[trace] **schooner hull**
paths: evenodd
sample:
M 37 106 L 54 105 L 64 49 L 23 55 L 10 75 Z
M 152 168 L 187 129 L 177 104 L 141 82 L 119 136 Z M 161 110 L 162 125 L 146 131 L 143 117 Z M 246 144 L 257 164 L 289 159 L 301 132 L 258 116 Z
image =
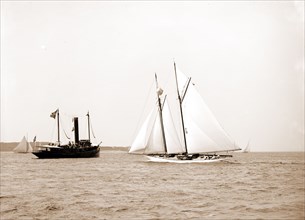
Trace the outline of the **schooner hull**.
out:
M 92 147 L 88 148 L 78 149 L 67 148 L 69 149 L 61 148 L 51 148 L 43 150 L 38 151 L 36 152 L 32 152 L 34 155 L 41 159 L 45 159 L 62 158 L 84 158 L 99 157 L 100 148 L 98 147 Z
M 146 156 L 149 160 L 151 162 L 175 163 L 212 163 L 219 162 L 224 160 L 223 158 L 215 159 L 204 159 L 200 157 L 199 157 L 195 159 L 182 160 L 177 158 L 178 157 L 162 157 Z

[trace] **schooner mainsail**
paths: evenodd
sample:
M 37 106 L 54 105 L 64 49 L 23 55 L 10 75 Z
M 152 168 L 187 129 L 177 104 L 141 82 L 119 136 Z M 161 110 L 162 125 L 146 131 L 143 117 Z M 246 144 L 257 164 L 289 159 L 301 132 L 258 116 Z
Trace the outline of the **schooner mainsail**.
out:
M 188 77 L 176 68 L 175 62 L 174 67 L 179 108 L 180 119 L 182 131 L 181 138 L 177 133 L 169 107 L 166 96 L 161 104 L 161 97 L 163 91 L 158 87 L 157 76 L 156 83 L 158 103 L 157 108 L 152 111 L 147 118 L 141 128 L 135 140 L 131 146 L 129 153 L 138 153 L 147 155 L 151 161 L 163 161 L 167 162 L 178 161 L 193 161 L 199 162 L 216 161 L 221 159 L 219 155 L 216 155 L 216 152 L 224 152 L 240 150 L 234 143 L 229 136 L 220 125 L 199 94 L 191 82 L 191 78 Z M 232 156 L 230 155 L 221 155 L 224 156 Z

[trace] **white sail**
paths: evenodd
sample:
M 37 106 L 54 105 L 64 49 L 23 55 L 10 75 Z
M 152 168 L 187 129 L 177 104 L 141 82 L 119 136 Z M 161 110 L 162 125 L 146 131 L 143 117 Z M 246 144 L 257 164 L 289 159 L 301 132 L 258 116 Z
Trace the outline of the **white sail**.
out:
M 13 149 L 13 152 L 18 153 L 29 153 L 33 151 L 31 144 L 28 142 L 27 141 L 25 137 L 23 137 L 19 144 Z
M 250 152 L 250 140 L 249 140 L 246 146 L 242 151 L 243 153 L 247 153 Z
M 165 148 L 162 131 L 161 124 L 160 114 L 158 113 L 155 118 L 154 120 L 153 127 L 150 134 L 145 150 L 145 154 L 164 154 L 165 152 Z
M 185 150 L 184 146 L 180 142 L 178 134 L 177 134 L 173 119 L 167 100 L 166 100 L 164 104 L 163 111 L 163 118 L 165 138 L 167 147 L 167 153 L 170 154 L 181 153 L 185 152 Z
M 29 153 L 33 152 L 33 149 L 30 143 L 28 141 L 28 148 L 27 152 Z
M 184 126 L 175 124 L 167 101 L 166 99 L 161 112 L 159 112 L 161 108 L 160 100 L 163 90 L 160 89 L 157 83 L 157 94 L 159 107 L 156 106 L 155 111 L 152 111 L 142 126 L 135 140 L 131 146 L 129 153 L 156 154 L 178 154 L 185 153 L 187 148 L 188 154 L 231 151 L 238 150 L 240 149 L 235 145 L 216 119 L 192 84 L 190 83 L 190 79 L 179 70 L 176 71 L 178 91 L 180 97 L 182 101 L 182 113 L 179 117 L 175 119 L 176 122 L 182 119 L 181 115 L 183 116 Z M 177 131 L 180 127 L 185 133 L 186 146 L 185 146 L 183 134 L 179 139 Z M 160 118 L 162 113 L 162 119 Z
M 150 132 L 150 125 L 152 120 L 153 112 L 154 114 L 153 109 L 147 117 L 140 129 L 135 139 L 130 148 L 129 153 L 137 153 L 139 154 L 144 153 L 144 152 L 147 142 Z
M 129 153 L 148 154 L 163 154 L 170 153 L 168 154 L 180 153 L 185 152 L 184 148 L 181 144 L 179 140 L 170 110 L 167 101 L 165 101 L 162 112 L 163 123 L 164 129 L 164 137 L 163 137 L 161 120 L 160 117 L 160 112 L 158 112 L 157 105 L 154 111 L 152 111 L 146 119 L 141 128 L 136 138 L 132 144 Z M 168 150 L 165 152 L 165 144 Z
M 230 138 L 221 126 L 205 103 L 202 98 L 191 83 L 187 86 L 188 82 L 187 77 L 183 77 L 184 74 L 181 71 L 177 70 L 177 76 L 178 80 L 183 80 L 183 82 L 178 83 L 179 91 L 185 91 L 182 93 L 184 97 L 182 106 L 185 126 L 186 139 L 187 145 L 188 153 L 196 153 L 213 152 L 226 151 L 239 150 L 239 147 L 235 146 L 234 142 L 232 142 Z M 186 87 L 187 87 L 186 93 L 185 92 Z

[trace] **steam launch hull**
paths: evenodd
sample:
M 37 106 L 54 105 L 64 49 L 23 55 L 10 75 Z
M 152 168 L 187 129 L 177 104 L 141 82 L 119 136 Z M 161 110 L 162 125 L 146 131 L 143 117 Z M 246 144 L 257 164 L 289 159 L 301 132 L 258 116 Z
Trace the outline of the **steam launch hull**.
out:
M 41 159 L 63 158 L 84 158 L 99 157 L 100 150 L 99 146 L 93 146 L 86 148 L 74 148 L 70 146 L 58 146 L 58 148 L 48 148 L 34 152 L 32 152 L 34 155 Z
M 75 140 L 73 144 L 73 142 L 69 142 L 69 144 L 65 145 L 55 144 L 49 143 L 51 144 L 38 146 L 38 150 L 33 152 L 32 153 L 39 158 L 43 159 L 50 158 L 82 158 L 99 157 L 100 149 L 99 145 L 95 146 L 92 145 L 90 139 L 90 135 L 89 112 L 87 113 L 88 119 L 88 133 L 89 139 L 83 140 L 79 140 L 78 120 L 78 116 L 73 118 L 74 124 L 74 130 Z M 56 117 L 57 117 L 58 123 L 58 127 L 59 125 L 59 111 L 58 108 L 55 112 L 51 113 L 51 117 L 55 118 Z M 58 143 L 60 143 L 59 133 L 59 126 L 58 128 Z

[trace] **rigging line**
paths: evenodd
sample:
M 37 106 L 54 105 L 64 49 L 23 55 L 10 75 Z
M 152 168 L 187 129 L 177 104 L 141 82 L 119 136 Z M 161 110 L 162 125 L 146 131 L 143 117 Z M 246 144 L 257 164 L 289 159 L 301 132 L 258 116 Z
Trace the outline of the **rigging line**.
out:
M 167 77 L 164 84 L 166 88 L 166 86 L 170 83 L 171 74 L 169 73 L 168 72 Z
M 164 91 L 168 91 L 166 93 L 170 95 L 171 97 L 171 95 L 175 95 L 177 93 L 174 91 L 174 87 L 172 85 L 173 77 L 172 79 L 172 74 L 169 70 L 167 74 L 165 74 L 164 86 L 163 84 L 164 88 L 163 87 Z
M 70 140 L 70 136 L 69 138 L 67 134 L 66 133 L 66 132 L 64 128 L 64 124 L 61 118 L 60 117 L 60 122 L 62 126 L 61 127 L 64 132 L 65 136 Z
M 133 136 L 132 137 L 134 138 L 138 129 L 139 129 L 139 127 L 141 120 L 142 119 L 144 114 L 145 108 L 147 105 L 149 98 L 149 97 L 151 93 L 152 88 L 154 83 L 154 80 L 153 80 L 150 86 L 149 91 L 146 96 L 146 100 L 140 116 L 138 120 L 137 125 L 133 133 Z
M 165 96 L 161 107 L 161 111 L 163 111 L 163 110 L 167 96 L 166 94 Z
M 187 79 L 189 80 L 188 81 L 185 87 L 182 98 L 181 99 L 182 103 L 184 99 L 186 94 L 189 87 L 189 85 L 191 81 L 191 77 Z
M 56 125 L 56 121 L 54 124 L 53 122 L 53 128 L 51 134 L 51 138 L 48 140 L 51 140 L 53 143 L 54 137 L 54 133 Z
M 94 133 L 92 124 L 91 119 L 90 117 L 89 121 L 90 119 L 90 124 L 91 132 L 94 138 L 96 138 Z
M 61 117 L 63 117 L 63 116 L 67 118 L 73 118 L 71 119 L 75 118 L 73 117 L 84 118 L 88 116 L 82 114 L 81 115 L 77 114 L 70 114 L 63 112 L 61 112 Z
M 65 135 L 70 141 L 70 137 L 68 137 L 64 129 L 63 130 Z

